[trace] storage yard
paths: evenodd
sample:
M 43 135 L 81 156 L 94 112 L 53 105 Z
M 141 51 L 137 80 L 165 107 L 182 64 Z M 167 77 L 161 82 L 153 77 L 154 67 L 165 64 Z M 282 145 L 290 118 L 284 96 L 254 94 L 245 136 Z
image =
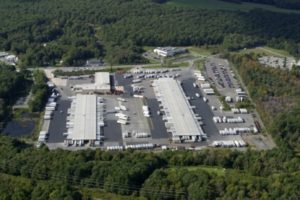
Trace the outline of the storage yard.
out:
M 43 129 L 40 134 L 39 142 L 44 143 L 53 148 L 66 148 L 75 150 L 85 148 L 103 148 L 109 150 L 139 149 L 168 148 L 182 148 L 223 147 L 230 147 L 241 148 L 247 146 L 247 142 L 243 140 L 243 135 L 256 134 L 260 133 L 260 127 L 253 118 L 250 110 L 235 107 L 235 103 L 242 100 L 248 95 L 239 86 L 238 82 L 224 60 L 216 59 L 215 62 L 207 62 L 206 71 L 201 72 L 191 68 L 157 69 L 148 69 L 137 67 L 125 73 L 116 73 L 98 72 L 92 77 L 82 76 L 67 78 L 67 84 L 56 88 L 49 100 L 45 109 Z M 230 106 L 230 110 L 224 110 L 217 94 L 225 95 Z M 219 70 L 223 71 L 222 75 L 217 76 Z M 122 92 L 115 90 L 122 87 Z
M 266 66 L 276 68 L 287 70 L 291 70 L 294 65 L 296 65 L 296 60 L 292 57 L 283 57 L 267 56 L 263 56 L 258 59 L 259 63 Z

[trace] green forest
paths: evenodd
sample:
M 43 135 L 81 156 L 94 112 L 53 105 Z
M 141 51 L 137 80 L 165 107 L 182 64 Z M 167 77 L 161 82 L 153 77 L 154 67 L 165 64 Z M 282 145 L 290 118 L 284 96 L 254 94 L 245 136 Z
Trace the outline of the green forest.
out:
M 15 66 L 12 66 L 0 63 L 0 129 L 1 131 L 6 121 L 10 118 L 11 108 L 18 98 L 19 97 L 27 93 L 31 85 L 31 82 L 30 77 L 27 76 L 29 75 L 26 71 L 16 72 Z
M 241 55 L 239 54 L 230 54 L 226 56 L 235 66 L 246 85 L 253 100 L 255 101 L 256 107 L 269 131 L 278 142 L 284 146 L 288 146 L 289 149 L 293 149 L 297 155 L 300 155 L 300 122 L 299 124 L 300 118 L 300 70 L 296 67 L 289 71 L 264 67 L 257 62 L 258 55 L 252 54 Z
M 259 151 L 248 148 L 244 151 L 208 148 L 200 151 L 171 151 L 155 152 L 127 150 L 120 152 L 96 150 L 67 151 L 59 149 L 50 151 L 45 145 L 38 149 L 34 145 L 15 138 L 0 135 L 0 200 L 28 200 L 93 199 L 94 195 L 84 192 L 86 188 L 107 193 L 117 194 L 129 199 L 172 200 L 208 200 L 212 199 L 225 200 L 237 199 L 286 200 L 298 200 L 300 196 L 300 74 L 299 69 L 295 68 L 290 71 L 285 71 L 264 67 L 258 63 L 256 54 L 227 53 L 223 55 L 231 62 L 242 78 L 265 125 L 267 131 L 276 141 L 277 147 L 271 150 Z M 0 50 L 13 52 L 21 57 L 20 69 L 0 63 L 0 121 L 2 126 L 11 114 L 12 106 L 20 96 L 28 93 L 28 88 L 32 88 L 32 97 L 29 103 L 30 112 L 41 112 L 49 91 L 46 84 L 47 79 L 42 71 L 28 71 L 24 68 L 61 64 L 73 66 L 85 64 L 86 59 L 95 57 L 106 60 L 109 64 L 142 63 L 147 62 L 141 56 L 144 46 L 176 45 L 183 46 L 217 45 L 226 50 L 232 51 L 260 45 L 266 45 L 286 50 L 298 58 L 300 54 L 300 15 L 294 14 L 276 13 L 260 10 L 255 10 L 248 12 L 237 12 L 205 10 L 168 5 L 159 0 L 0 0 Z
M 234 3 L 239 3 L 246 2 L 255 3 L 264 4 L 273 5 L 280 8 L 295 9 L 300 9 L 300 1 L 298 0 L 224 0 L 222 1 L 226 1 Z
M 94 57 L 104 59 L 109 63 L 141 63 L 146 62 L 141 56 L 142 46 L 153 46 L 176 45 L 184 46 L 191 45 L 220 45 L 227 49 L 232 50 L 260 45 L 269 45 L 288 50 L 294 56 L 299 56 L 300 30 L 300 15 L 296 14 L 276 13 L 263 10 L 253 10 L 249 12 L 208 10 L 203 10 L 199 8 L 186 8 L 157 3 L 157 1 L 143 0 L 43 0 L 36 1 L 32 0 L 21 1 L 17 0 L 0 0 L 0 49 L 13 52 L 20 56 L 22 67 L 57 65 L 61 64 L 74 66 L 84 64 L 87 59 Z

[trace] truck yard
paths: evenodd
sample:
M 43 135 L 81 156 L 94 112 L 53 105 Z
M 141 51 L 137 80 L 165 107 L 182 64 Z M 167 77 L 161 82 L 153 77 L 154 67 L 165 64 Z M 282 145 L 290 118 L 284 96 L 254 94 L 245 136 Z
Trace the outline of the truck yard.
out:
M 202 148 L 207 146 L 216 147 L 225 147 L 244 148 L 248 143 L 250 135 L 260 135 L 260 128 L 253 117 L 251 110 L 235 107 L 236 103 L 247 98 L 247 94 L 241 87 L 227 61 L 217 58 L 206 61 L 205 71 L 198 71 L 192 67 L 164 69 L 157 68 L 153 69 L 138 67 L 124 73 L 111 73 L 107 75 L 102 74 L 97 77 L 110 76 L 113 81 L 111 81 L 111 90 L 103 92 L 96 84 L 102 81 L 96 80 L 94 76 L 60 77 L 67 80 L 67 84 L 56 88 L 62 95 L 56 101 L 57 106 L 50 118 L 46 120 L 49 125 L 48 130 L 43 130 L 43 134 L 47 133 L 48 137 L 45 141 L 49 147 L 58 148 L 80 149 L 85 148 L 104 148 L 110 150 L 120 150 L 128 148 L 138 149 L 165 148 Z M 80 142 L 72 141 L 72 127 L 67 127 L 73 122 L 68 122 L 69 116 L 68 110 L 79 94 L 87 96 L 94 95 L 101 99 L 103 123 L 96 122 L 99 138 L 92 141 L 83 137 Z M 78 87 L 85 88 L 96 88 L 98 92 L 90 92 L 78 91 L 74 88 Z M 230 108 L 224 109 L 224 104 L 220 100 L 220 95 L 224 96 Z M 264 147 L 257 142 L 249 142 L 255 148 L 268 148 L 266 144 Z M 157 84 L 167 81 L 166 89 L 161 90 L 163 86 Z M 248 137 L 247 142 L 242 138 L 246 135 Z M 89 117 L 84 114 L 82 119 Z M 122 88 L 121 92 L 115 88 Z M 84 123 L 79 121 L 76 123 Z

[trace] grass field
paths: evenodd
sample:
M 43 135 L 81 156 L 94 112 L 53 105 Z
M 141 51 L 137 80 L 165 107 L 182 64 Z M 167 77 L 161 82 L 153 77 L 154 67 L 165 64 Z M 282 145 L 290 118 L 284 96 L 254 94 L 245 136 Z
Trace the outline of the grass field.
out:
M 272 47 L 262 46 L 264 47 L 260 47 L 249 49 L 245 49 L 238 52 L 241 53 L 252 53 L 250 52 L 254 53 L 259 54 L 264 54 L 272 56 L 287 57 L 292 57 L 288 52 L 283 50 L 271 48 Z
M 187 47 L 187 48 L 192 55 L 199 56 L 209 56 L 213 53 L 211 53 L 212 50 L 208 48 L 203 47 L 199 47 L 191 46 L 192 47 Z
M 181 62 L 183 63 L 179 63 L 168 65 L 160 65 L 162 64 L 156 65 L 148 66 L 142 67 L 146 69 L 150 69 L 165 68 L 175 68 L 184 67 L 188 67 L 189 65 L 189 63 L 187 62 Z
M 275 12 L 296 13 L 300 13 L 300 11 L 295 10 L 291 10 L 278 8 L 274 6 L 260 4 L 248 3 L 244 3 L 240 4 L 230 3 L 219 0 L 171 0 L 166 4 L 172 5 L 176 5 L 192 7 L 196 7 L 206 9 L 226 10 L 230 10 L 234 11 L 238 10 L 243 11 L 248 11 L 254 9 L 258 9 L 258 8 L 267 10 Z

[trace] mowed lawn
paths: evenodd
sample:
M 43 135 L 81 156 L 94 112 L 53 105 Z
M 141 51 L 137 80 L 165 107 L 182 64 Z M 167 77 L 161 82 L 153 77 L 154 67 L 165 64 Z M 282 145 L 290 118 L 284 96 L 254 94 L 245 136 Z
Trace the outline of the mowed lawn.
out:
M 294 57 L 291 55 L 286 51 L 265 46 L 261 46 L 263 47 L 259 47 L 253 48 L 240 50 L 239 53 L 246 54 L 244 53 L 249 53 L 264 54 L 270 56 L 288 57 Z
M 192 7 L 196 7 L 206 9 L 226 10 L 230 10 L 234 11 L 238 10 L 243 11 L 248 11 L 254 9 L 258 9 L 258 8 L 276 12 L 294 13 L 298 13 L 299 15 L 300 11 L 298 10 L 291 10 L 278 8 L 274 6 L 260 4 L 250 3 L 245 3 L 239 4 L 226 2 L 219 0 L 168 0 L 170 1 L 166 4 L 173 5 L 178 5 Z

